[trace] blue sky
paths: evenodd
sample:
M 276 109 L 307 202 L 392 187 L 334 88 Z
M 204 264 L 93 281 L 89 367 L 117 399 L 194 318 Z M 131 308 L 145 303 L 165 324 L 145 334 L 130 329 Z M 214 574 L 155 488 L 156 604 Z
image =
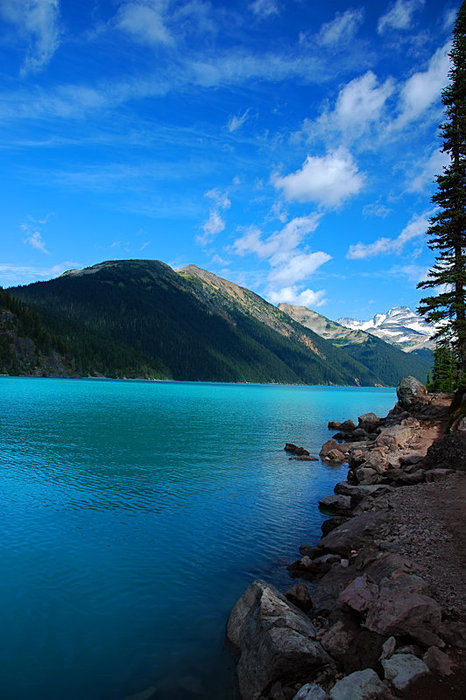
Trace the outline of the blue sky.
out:
M 459 0 L 367 0 L 360 2 L 293 0 L 0 0 L 0 153 L 2 176 L 0 216 L 0 284 L 6 287 L 54 277 L 69 268 L 88 266 L 108 259 L 157 258 L 176 268 L 193 263 L 256 291 L 271 301 L 303 304 L 331 318 L 349 316 L 364 319 L 397 305 L 416 306 L 422 294 L 414 289 L 434 260 L 425 235 L 435 189 L 434 177 L 446 163 L 438 130 L 442 117 L 441 91 L 448 81 L 450 39 Z

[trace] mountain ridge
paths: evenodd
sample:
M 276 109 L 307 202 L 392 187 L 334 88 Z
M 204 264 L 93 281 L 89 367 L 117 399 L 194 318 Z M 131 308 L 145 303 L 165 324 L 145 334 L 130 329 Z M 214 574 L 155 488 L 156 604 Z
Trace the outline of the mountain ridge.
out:
M 74 370 L 69 376 L 102 376 L 158 378 L 201 381 L 237 381 L 380 386 L 394 383 L 363 360 L 328 341 L 252 291 L 191 264 L 177 272 L 163 262 L 151 260 L 110 260 L 79 270 L 70 270 L 52 280 L 9 289 L 8 293 L 35 312 L 46 332 L 59 341 L 65 361 Z

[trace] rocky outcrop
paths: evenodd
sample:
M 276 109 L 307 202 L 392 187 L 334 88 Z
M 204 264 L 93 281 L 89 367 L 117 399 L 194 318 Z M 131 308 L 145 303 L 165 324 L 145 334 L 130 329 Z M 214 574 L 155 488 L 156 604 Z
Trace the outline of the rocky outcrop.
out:
M 411 688 L 433 687 L 431 695 L 418 690 L 416 697 L 436 698 L 436 678 L 451 677 L 466 646 L 466 585 L 454 567 L 455 585 L 448 587 L 452 576 L 448 561 L 456 551 L 449 527 L 461 543 L 466 543 L 464 528 L 464 502 L 466 498 L 466 478 L 459 469 L 446 468 L 445 454 L 455 454 L 455 461 L 461 466 L 463 433 L 456 431 L 454 441 L 439 438 L 447 424 L 449 395 L 429 396 L 409 379 L 402 388 L 400 401 L 384 420 L 370 413 L 359 418 L 359 426 L 371 437 L 363 442 L 336 443 L 334 439 L 325 444 L 321 454 L 324 461 L 335 448 L 348 459 L 350 469 L 347 480 L 335 485 L 335 495 L 319 500 L 320 508 L 338 513 L 322 524 L 322 538 L 317 544 L 300 546 L 301 558 L 288 567 L 291 576 L 317 584 L 313 590 L 298 583 L 285 595 L 307 613 L 313 631 L 304 632 L 303 621 L 289 616 L 296 608 L 260 581 L 239 601 L 235 627 L 241 629 L 241 655 L 238 667 L 241 697 L 280 700 L 338 699 L 411 698 Z M 294 663 L 295 644 L 311 645 L 309 670 L 300 673 L 306 663 L 300 656 Z M 456 522 L 438 524 L 438 513 L 432 513 L 433 504 L 444 511 L 448 502 Z M 253 688 L 262 695 L 249 695 L 248 685 L 261 678 Z M 460 689 L 465 676 L 461 676 L 449 688 Z M 341 428 L 341 424 L 332 423 L 329 428 Z M 273 658 L 274 671 L 266 660 Z M 463 582 L 459 593 L 458 575 Z M 450 698 L 463 697 L 459 691 Z M 435 466 L 437 459 L 443 467 Z
M 316 638 L 316 631 L 310 620 L 302 611 L 290 604 L 284 596 L 271 586 L 257 579 L 249 587 L 232 610 L 227 626 L 227 637 L 240 654 L 237 671 L 240 694 L 243 700 L 257 700 L 268 691 L 275 682 L 288 683 L 299 681 L 303 684 L 323 667 L 332 663 L 331 659 Z

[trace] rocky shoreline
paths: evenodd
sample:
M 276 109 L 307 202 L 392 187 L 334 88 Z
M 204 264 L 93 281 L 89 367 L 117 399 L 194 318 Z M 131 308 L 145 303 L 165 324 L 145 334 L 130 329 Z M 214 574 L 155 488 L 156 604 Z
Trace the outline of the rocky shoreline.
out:
M 333 463 L 349 463 L 348 479 L 336 485 L 334 494 L 319 501 L 321 509 L 333 516 L 322 524 L 323 537 L 317 544 L 300 546 L 301 558 L 288 567 L 291 577 L 301 581 L 283 594 L 262 580 L 254 580 L 232 610 L 227 625 L 227 638 L 238 656 L 237 673 L 239 694 L 242 700 L 363 700 L 406 698 L 458 700 L 466 695 L 466 533 L 464 523 L 466 508 L 466 435 L 465 398 L 452 422 L 451 413 L 452 394 L 428 394 L 420 382 L 408 377 L 397 388 L 398 402 L 384 419 L 369 413 L 360 417 L 356 426 L 352 421 L 328 423 L 338 433 L 321 448 L 321 459 Z M 289 443 L 286 451 L 309 459 L 309 455 Z M 451 434 L 445 433 L 451 422 Z

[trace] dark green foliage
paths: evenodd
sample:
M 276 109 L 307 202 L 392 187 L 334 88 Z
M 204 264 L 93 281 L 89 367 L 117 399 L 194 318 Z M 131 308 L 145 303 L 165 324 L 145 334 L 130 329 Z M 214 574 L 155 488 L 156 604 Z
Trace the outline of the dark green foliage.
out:
M 453 392 L 457 387 L 458 378 L 457 373 L 457 366 L 454 355 L 451 348 L 448 343 L 437 343 L 434 355 L 434 362 L 431 377 L 428 378 L 426 385 L 427 390 L 433 392 Z
M 438 189 L 432 200 L 438 207 L 437 212 L 431 219 L 431 224 L 427 232 L 430 238 L 429 247 L 436 251 L 436 263 L 429 272 L 427 280 L 417 286 L 424 288 L 434 288 L 434 294 L 421 300 L 419 312 L 426 315 L 427 320 L 440 325 L 436 336 L 452 346 L 459 373 L 466 374 L 466 300 L 465 296 L 466 280 L 466 2 L 463 2 L 459 10 L 453 34 L 453 45 L 450 55 L 452 62 L 449 84 L 442 94 L 446 113 L 446 121 L 441 127 L 444 142 L 442 150 L 450 155 L 451 162 L 437 178 Z
M 345 345 L 345 351 L 355 359 L 371 369 L 380 379 L 382 384 L 389 386 L 396 386 L 403 377 L 414 376 L 424 383 L 426 375 L 432 366 L 432 354 L 429 350 L 415 351 L 411 353 L 406 353 L 376 337 L 372 335 L 366 342 Z
M 327 384 L 373 385 L 381 382 L 370 370 L 299 324 L 295 324 L 296 331 L 289 338 L 236 307 L 217 309 L 211 300 L 210 307 L 199 295 L 199 284 L 176 273 L 165 264 L 153 261 L 119 261 L 105 263 L 78 274 L 68 274 L 54 280 L 12 289 L 12 293 L 38 311 L 45 326 L 52 332 L 59 334 L 74 359 L 77 371 L 82 374 L 103 374 L 107 376 L 154 376 L 185 380 L 273 382 Z M 313 351 L 299 339 L 304 334 Z M 284 314 L 271 307 L 279 320 Z M 271 306 L 253 294 L 259 304 Z

